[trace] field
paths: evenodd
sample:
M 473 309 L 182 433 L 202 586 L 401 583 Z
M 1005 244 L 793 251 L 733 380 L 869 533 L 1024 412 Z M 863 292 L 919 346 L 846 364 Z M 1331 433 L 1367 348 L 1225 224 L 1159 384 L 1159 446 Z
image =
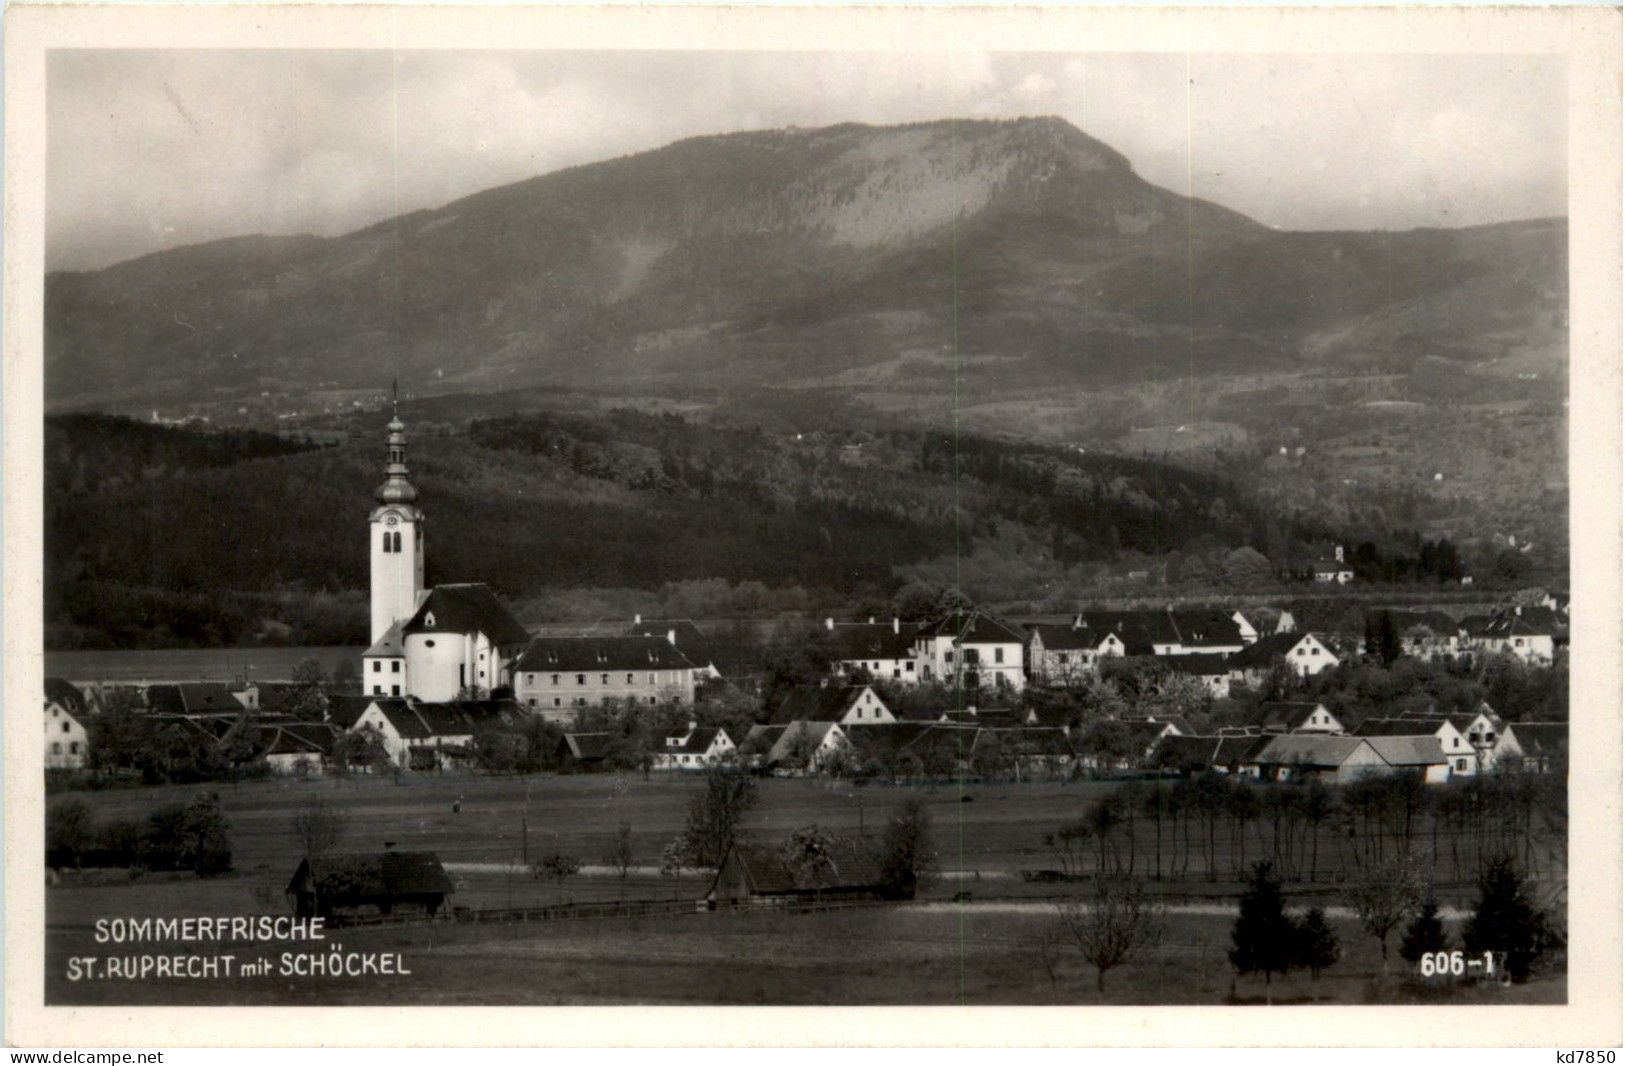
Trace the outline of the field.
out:
M 1296 974 L 1272 984 L 1234 979 L 1226 958 L 1236 885 L 1193 880 L 1160 886 L 1169 906 L 1167 936 L 1149 956 L 1109 974 L 1104 997 L 1077 956 L 1056 952 L 1056 918 L 1045 896 L 1088 887 L 1024 882 L 1018 872 L 1055 865 L 1043 835 L 1109 786 L 1092 784 L 955 785 L 910 789 L 817 780 L 763 780 L 748 832 L 769 841 L 811 821 L 844 834 L 877 835 L 894 805 L 908 794 L 923 798 L 933 818 L 944 876 L 925 899 L 913 903 L 805 913 L 684 913 L 655 918 L 589 919 L 493 925 L 440 922 L 342 931 L 348 951 L 400 952 L 410 975 L 354 978 L 245 977 L 228 980 L 67 981 L 67 958 L 111 952 L 91 939 L 97 918 L 287 912 L 281 891 L 298 858 L 289 813 L 306 795 L 325 794 L 351 811 L 344 847 L 367 851 L 384 845 L 437 851 L 458 886 L 455 905 L 482 909 L 610 899 L 699 899 L 707 886 L 700 876 L 660 877 L 658 852 L 679 831 L 695 781 L 668 777 L 539 775 L 528 780 L 462 776 L 259 782 L 219 787 L 231 828 L 236 870 L 226 877 L 67 875 L 47 892 L 47 996 L 52 1003 L 370 1003 L 830 1003 L 1210 1003 L 1259 1001 L 1412 1002 L 1448 993 L 1398 977 L 1381 978 L 1377 947 L 1336 904 L 1331 884 L 1292 893 L 1290 905 L 1326 902 L 1344 949 L 1343 961 L 1317 981 Z M 185 786 L 81 793 L 101 819 L 137 817 L 163 803 L 185 801 L 196 789 Z M 1515 988 L 1457 989 L 1447 994 L 1464 1001 L 1561 1002 L 1565 983 L 1561 975 Z M 558 886 L 523 876 L 514 865 L 558 850 L 586 862 L 582 873 Z M 624 883 L 598 859 L 619 823 L 631 825 L 636 868 Z M 1446 894 L 1447 914 L 1459 919 L 1460 895 Z M 274 958 L 291 946 L 277 943 L 262 950 Z M 252 948 L 224 947 L 247 959 Z

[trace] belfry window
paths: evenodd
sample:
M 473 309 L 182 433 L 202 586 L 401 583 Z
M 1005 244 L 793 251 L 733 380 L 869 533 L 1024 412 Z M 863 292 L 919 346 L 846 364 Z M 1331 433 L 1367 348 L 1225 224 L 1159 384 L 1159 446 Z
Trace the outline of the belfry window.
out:
M 386 530 L 383 535 L 383 551 L 387 553 L 394 551 L 392 546 L 393 540 L 391 532 Z
M 402 546 L 401 533 L 397 531 L 393 533 L 392 537 L 393 545 L 393 550 L 396 554 L 402 551 Z

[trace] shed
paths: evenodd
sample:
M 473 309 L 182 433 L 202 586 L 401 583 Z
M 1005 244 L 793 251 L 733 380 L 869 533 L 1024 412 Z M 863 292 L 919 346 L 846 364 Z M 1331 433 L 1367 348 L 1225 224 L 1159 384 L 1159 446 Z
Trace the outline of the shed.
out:
M 779 849 L 759 844 L 734 842 L 727 851 L 705 899 L 710 906 L 769 905 L 801 899 L 877 899 L 886 897 L 885 878 L 877 858 L 849 839 L 831 839 L 825 863 L 793 868 Z

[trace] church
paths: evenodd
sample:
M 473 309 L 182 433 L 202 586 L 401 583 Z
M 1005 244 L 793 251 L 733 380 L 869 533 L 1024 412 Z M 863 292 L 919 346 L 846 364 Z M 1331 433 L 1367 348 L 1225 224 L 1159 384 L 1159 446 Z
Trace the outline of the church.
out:
M 512 687 L 513 664 L 532 638 L 486 584 L 453 584 L 424 588 L 425 516 L 417 504 L 417 491 L 407 476 L 405 427 L 395 410 L 388 426 L 387 476 L 378 489 L 369 522 L 371 609 L 370 646 L 362 658 L 362 689 L 367 696 L 406 697 L 434 703 L 486 697 L 495 689 Z

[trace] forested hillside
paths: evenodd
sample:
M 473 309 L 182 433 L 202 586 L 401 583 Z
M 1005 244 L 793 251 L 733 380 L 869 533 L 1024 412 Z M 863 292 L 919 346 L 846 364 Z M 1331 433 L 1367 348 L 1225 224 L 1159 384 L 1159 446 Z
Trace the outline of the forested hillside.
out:
M 979 598 L 1018 598 L 1067 591 L 1085 565 L 1131 556 L 1251 548 L 1275 553 L 1331 533 L 1300 516 L 1274 514 L 1224 478 L 1146 461 L 920 431 L 798 433 L 623 410 L 577 415 L 530 413 L 474 420 L 453 433 L 412 439 L 408 461 L 426 513 L 428 581 L 486 581 L 537 619 L 550 616 L 550 601 L 591 589 L 656 589 L 684 582 L 755 583 L 799 607 L 884 601 L 910 580 L 927 581 L 992 548 L 998 565 L 965 568 L 959 583 Z M 52 417 L 47 424 L 47 616 L 53 645 L 211 644 L 258 640 L 318 643 L 362 641 L 367 567 L 365 521 L 383 464 L 372 415 L 345 446 L 314 451 L 257 435 L 160 428 L 111 418 Z

